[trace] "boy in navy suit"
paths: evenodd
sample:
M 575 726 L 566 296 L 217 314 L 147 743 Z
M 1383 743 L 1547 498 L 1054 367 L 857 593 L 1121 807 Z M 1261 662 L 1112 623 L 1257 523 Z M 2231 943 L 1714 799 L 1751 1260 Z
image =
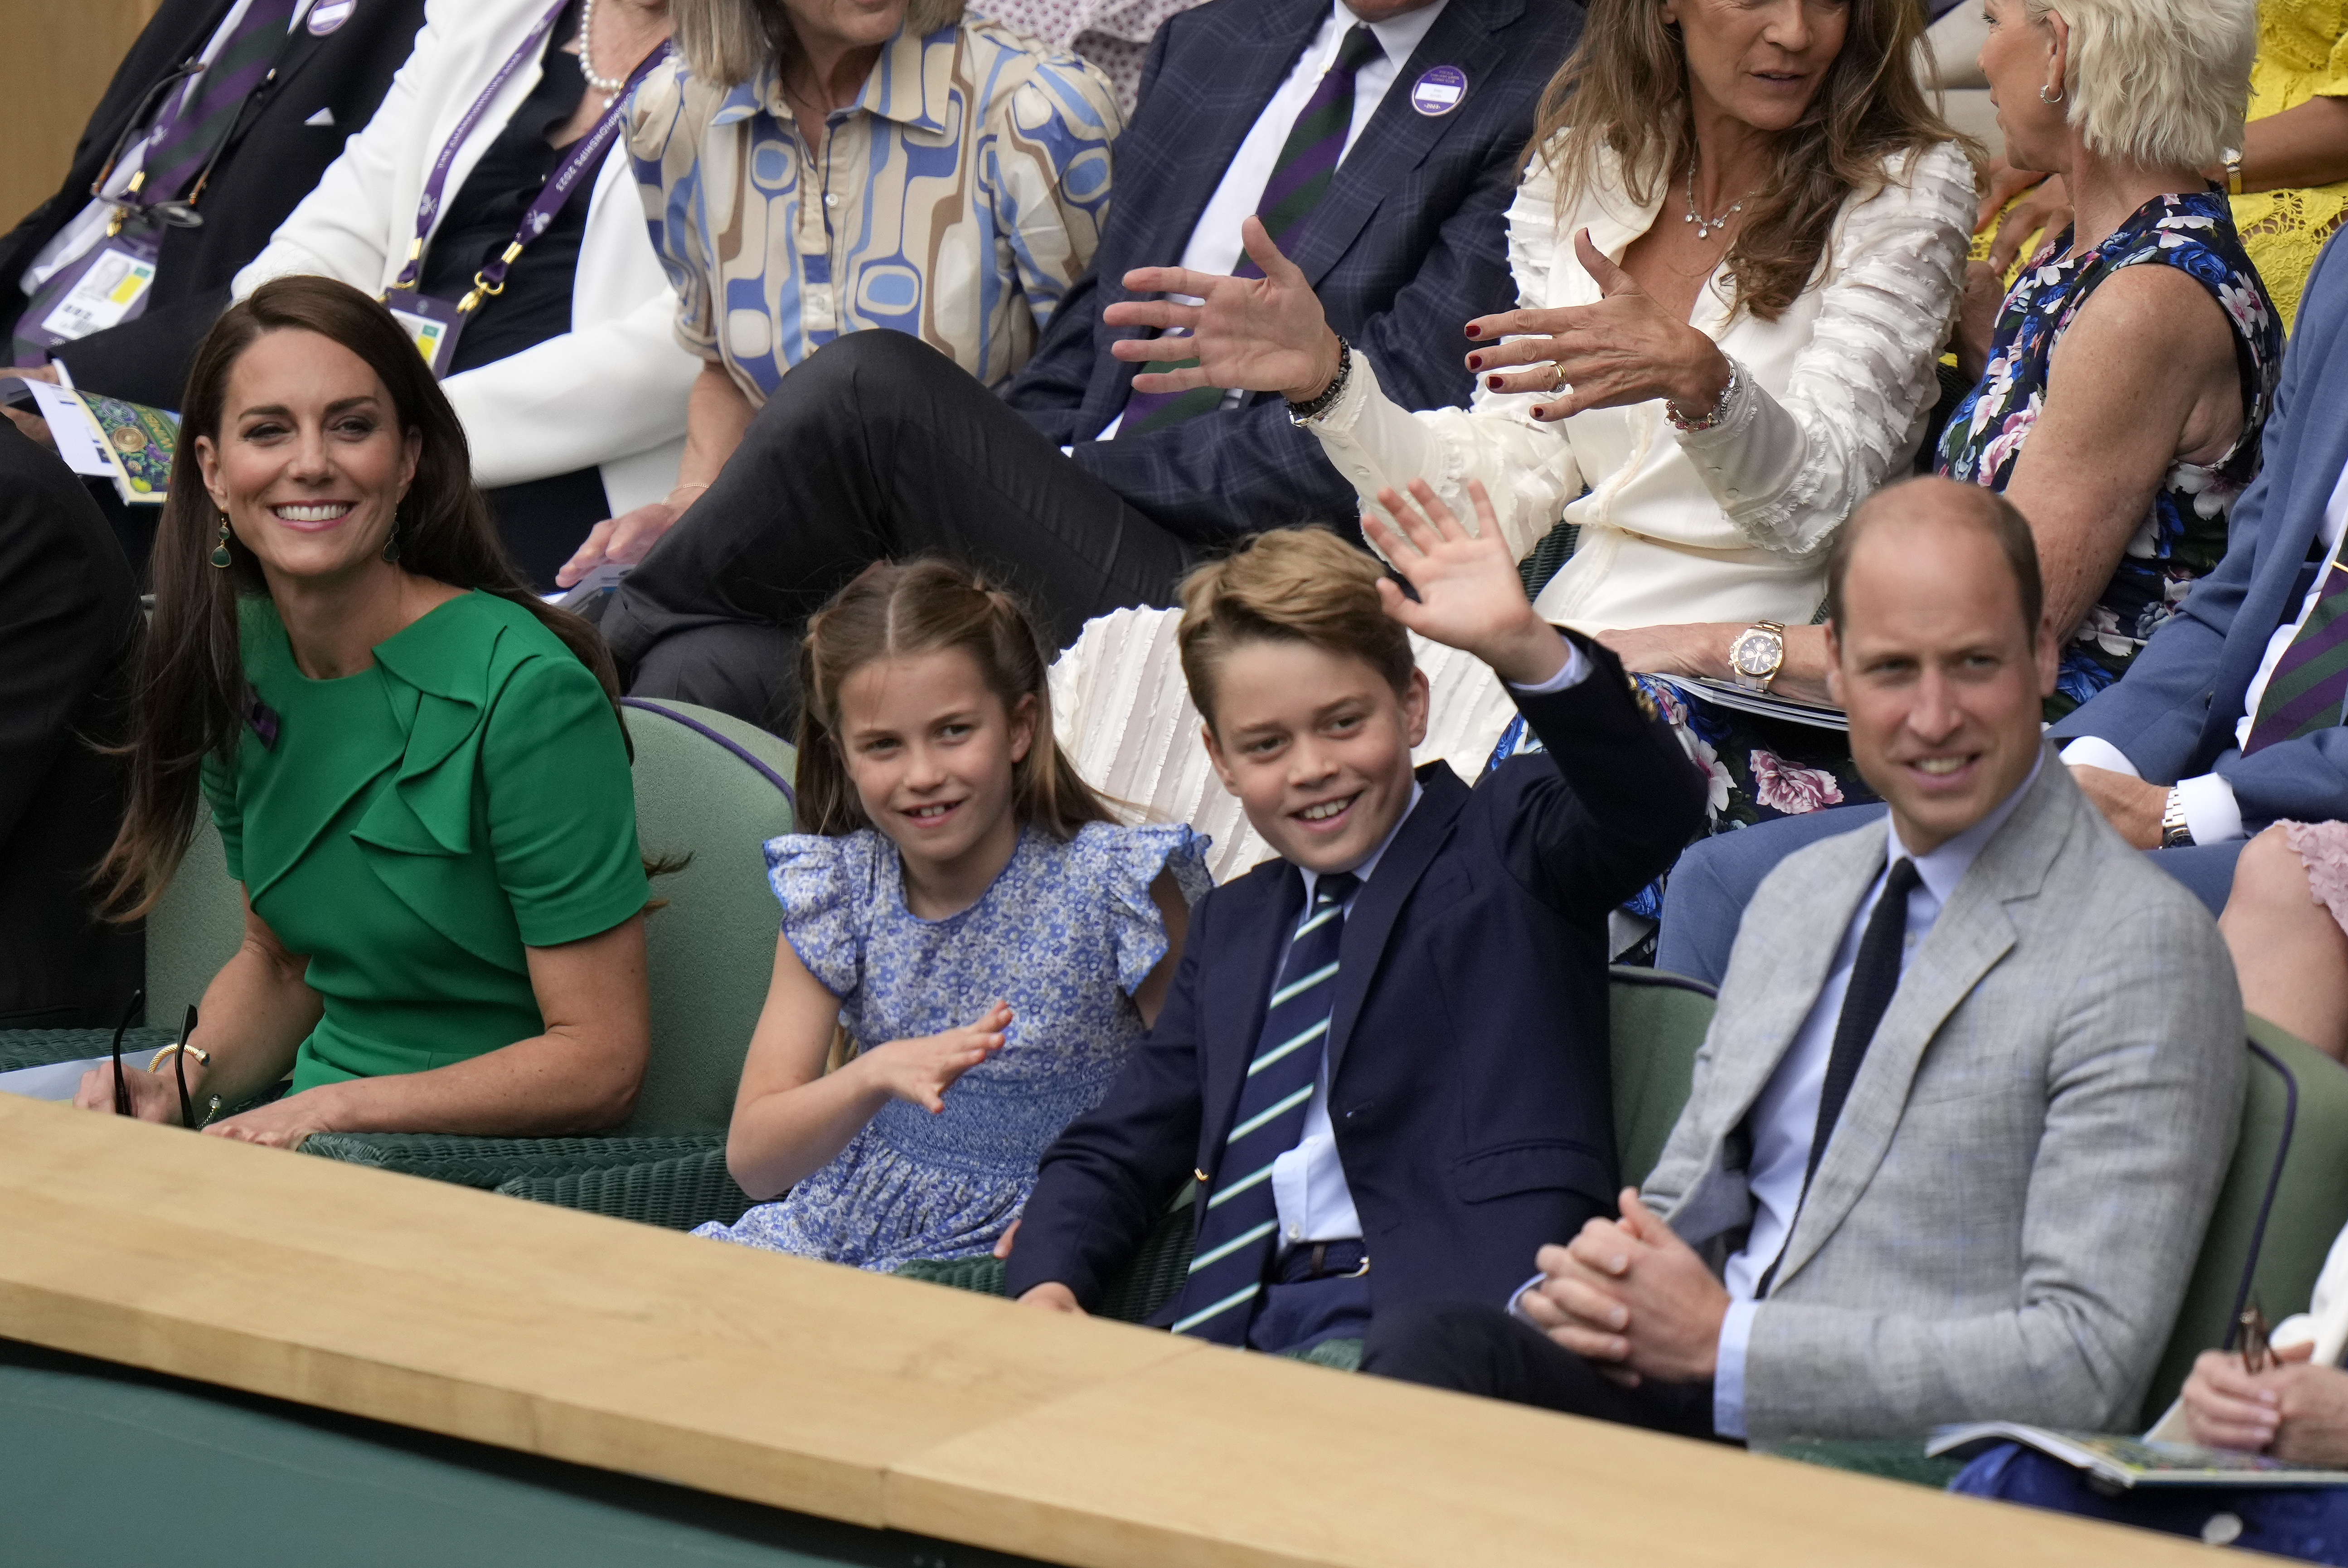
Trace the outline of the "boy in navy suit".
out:
M 1196 1244 L 1186 1284 L 1152 1322 L 1178 1332 L 1274 1352 L 1362 1335 L 1373 1313 L 1429 1297 L 1508 1300 L 1535 1251 L 1611 1209 L 1615 1184 L 1608 1071 L 1606 913 L 1669 862 L 1698 822 L 1704 783 L 1670 731 L 1639 702 L 1611 654 L 1541 623 L 1527 602 L 1480 488 L 1472 488 L 1482 531 L 1471 537 L 1423 484 L 1383 494 L 1394 525 L 1365 516 L 1365 531 L 1411 584 L 1413 599 L 1334 535 L 1300 529 L 1270 533 L 1191 574 L 1182 587 L 1181 657 L 1212 765 L 1280 854 L 1202 900 L 1157 1026 L 1096 1111 L 1074 1123 L 1046 1154 L 1007 1267 L 1010 1294 L 1035 1306 L 1086 1311 L 1187 1181 L 1195 1182 Z M 1441 761 L 1413 771 L 1409 751 L 1424 737 L 1429 688 L 1412 661 L 1406 629 L 1478 655 L 1505 682 L 1548 754 L 1510 758 L 1471 790 Z

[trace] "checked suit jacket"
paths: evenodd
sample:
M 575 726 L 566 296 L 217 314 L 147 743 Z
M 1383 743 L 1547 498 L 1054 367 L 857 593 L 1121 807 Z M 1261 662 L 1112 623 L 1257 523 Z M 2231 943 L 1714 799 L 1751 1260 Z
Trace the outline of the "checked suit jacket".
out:
M 2230 522 L 2229 549 L 2216 569 L 2195 583 L 2178 613 L 2159 627 L 2123 677 L 2059 722 L 2050 733 L 2059 741 L 2094 735 L 2117 747 L 2148 780 L 2166 784 L 2214 770 L 2231 785 L 2249 831 L 2280 820 L 2322 820 L 2348 818 L 2348 730 L 2337 716 L 2333 727 L 2243 756 L 2233 736 L 2271 634 L 2294 619 L 2317 571 L 2319 526 L 2348 457 L 2348 249 L 2334 236 L 2311 273 L 2282 367 L 2274 411 L 2264 431 L 2262 472 L 2240 499 Z
M 1570 1238 L 1590 1216 L 1612 1212 L 1616 1163 L 1612 1134 L 1606 913 L 1667 864 L 1701 819 L 1704 782 L 1665 726 L 1640 710 L 1613 656 L 1585 643 L 1595 671 L 1571 689 L 1518 699 L 1549 754 L 1513 758 L 1471 789 L 1439 761 L 1418 770 L 1423 793 L 1364 886 L 1345 923 L 1326 1048 L 1333 1130 L 1368 1253 L 1374 1312 L 1418 1300 L 1467 1298 L 1501 1305 L 1531 1270 L 1540 1245 Z M 1188 1181 L 1210 1191 L 1268 1008 L 1275 969 L 1303 908 L 1303 877 L 1291 863 L 1272 859 L 1216 889 L 1195 907 L 1177 973 L 1149 1039 L 1128 1060 L 1099 1108 L 1073 1123 L 1045 1154 L 1007 1269 L 1011 1295 L 1057 1280 L 1088 1308 Z
M 1202 544 L 1267 528 L 1319 521 L 1353 532 L 1359 510 L 1355 496 L 1310 434 L 1292 427 L 1279 394 L 1253 394 L 1238 406 L 1139 437 L 1092 440 L 1125 407 L 1138 366 L 1111 357 L 1109 343 L 1148 332 L 1103 323 L 1105 306 L 1134 296 L 1119 282 L 1133 268 L 1178 264 L 1200 214 L 1246 135 L 1330 10 L 1328 0 L 1212 0 L 1167 20 L 1149 46 L 1136 116 L 1114 145 L 1116 195 L 1097 253 L 1051 320 L 1031 360 L 1003 391 L 1006 401 L 1095 477 L 1171 532 Z M 1462 325 L 1472 315 L 1513 308 L 1518 295 L 1506 254 L 1505 218 L 1542 91 L 1580 35 L 1582 7 L 1571 0 L 1450 0 L 1344 159 L 1292 260 L 1314 287 L 1333 327 L 1375 358 L 1381 384 L 1405 407 L 1466 406 L 1471 391 Z M 1449 114 L 1423 116 L 1410 104 L 1412 82 L 1441 64 L 1466 73 L 1468 93 Z
M 2237 1134 L 2246 1056 L 2234 970 L 2212 921 L 2192 893 L 2118 838 L 2049 752 L 2021 803 L 1980 853 L 1911 956 L 1862 1063 L 1752 1326 L 1744 1376 L 1747 1437 L 1910 1437 L 1937 1424 L 2000 1418 L 2096 1431 L 2130 1430 L 2179 1307 Z M 1885 865 L 1887 834 L 1879 820 L 1793 853 L 1764 882 L 1746 910 L 1684 1109 L 1645 1186 L 1645 1199 L 1684 1241 L 1720 1260 L 1741 1245 L 1752 1216 L 1746 1118 L 1809 1014 L 1859 901 Z

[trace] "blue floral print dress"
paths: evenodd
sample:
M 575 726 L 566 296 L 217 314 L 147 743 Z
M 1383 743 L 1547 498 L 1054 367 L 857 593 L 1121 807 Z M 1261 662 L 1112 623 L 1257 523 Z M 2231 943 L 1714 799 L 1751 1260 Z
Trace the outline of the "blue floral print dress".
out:
M 942 1114 L 891 1099 L 833 1160 L 778 1201 L 753 1208 L 731 1227 L 705 1223 L 695 1234 L 888 1273 L 913 1260 L 984 1257 L 1024 1209 L 1041 1155 L 1070 1121 L 1096 1107 L 1146 1029 L 1129 996 L 1167 953 L 1169 941 L 1148 888 L 1163 870 L 1192 903 L 1208 890 L 1204 839 L 1185 826 L 1094 824 L 1066 841 L 1028 827 L 1005 868 L 976 903 L 942 921 L 924 920 L 906 909 L 901 865 L 892 841 L 870 828 L 845 836 L 783 835 L 764 845 L 770 883 L 782 907 L 781 931 L 811 975 L 841 1000 L 840 1022 L 859 1050 L 968 1025 L 1001 998 L 1015 1012 L 1004 1048 L 948 1088 Z
M 2042 409 L 2053 353 L 2086 299 L 2101 283 L 2129 265 L 2175 266 L 2209 289 L 2233 329 L 2242 398 L 2243 426 L 2232 446 L 2215 462 L 2173 464 L 2113 577 L 2065 648 L 2056 695 L 2045 716 L 2052 720 L 2116 680 L 2154 629 L 2173 612 L 2193 581 L 2211 569 L 2224 551 L 2230 507 L 2258 472 L 2261 428 L 2271 407 L 2283 347 L 2281 320 L 2237 235 L 2223 192 L 2160 195 L 2145 203 L 2096 247 L 2065 258 L 2073 235 L 2068 228 L 2021 269 L 1996 321 L 1984 376 L 1953 414 L 1941 438 L 1937 469 L 1942 475 L 2002 491 Z

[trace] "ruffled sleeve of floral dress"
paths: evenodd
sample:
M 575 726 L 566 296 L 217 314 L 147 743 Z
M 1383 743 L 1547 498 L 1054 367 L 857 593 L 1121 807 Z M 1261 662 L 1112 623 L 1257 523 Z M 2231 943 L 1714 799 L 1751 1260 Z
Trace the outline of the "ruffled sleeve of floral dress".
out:
M 1675 431 L 1680 446 L 1727 517 L 1758 547 L 1802 557 L 1824 549 L 1838 524 L 1910 455 L 1918 424 L 1937 397 L 1936 361 L 1958 307 L 1976 197 L 1972 167 L 1954 143 L 1941 143 L 1890 169 L 1880 189 L 1851 198 L 1830 237 L 1814 337 L 1796 360 L 1783 396 L 1775 397 L 1746 378 L 1717 425 L 1700 432 Z
M 781 907 L 780 931 L 808 972 L 833 995 L 845 1000 L 859 988 L 879 876 L 890 859 L 880 853 L 877 834 L 869 829 L 843 836 L 790 834 L 767 841 L 764 846 L 769 884 Z
M 1187 904 L 1195 904 L 1212 886 L 1204 858 L 1210 841 L 1183 823 L 1149 823 L 1135 826 L 1093 823 L 1081 829 L 1072 848 L 1079 873 L 1101 890 L 1101 903 L 1119 990 L 1130 995 L 1166 955 L 1169 944 L 1160 912 L 1149 891 L 1161 872 L 1170 875 Z

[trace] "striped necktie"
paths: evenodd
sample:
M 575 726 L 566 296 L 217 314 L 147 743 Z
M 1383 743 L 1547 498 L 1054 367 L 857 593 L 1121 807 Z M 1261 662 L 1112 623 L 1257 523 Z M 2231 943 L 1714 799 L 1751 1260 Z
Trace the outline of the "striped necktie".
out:
M 1293 122 L 1255 211 L 1275 245 L 1287 254 L 1330 188 L 1354 118 L 1356 74 L 1363 66 L 1383 56 L 1383 48 L 1366 25 L 1356 24 L 1344 35 L 1335 58 Z M 1132 393 L 1125 408 L 1119 435 L 1139 433 L 1169 427 L 1219 408 L 1226 393 L 1220 387 L 1203 387 L 1179 393 Z M 1194 358 L 1144 364 L 1140 373 L 1160 374 L 1197 365 Z M 1263 275 L 1251 258 L 1242 255 L 1231 275 L 1255 279 Z
M 1291 938 L 1220 1161 L 1214 1187 L 1199 1213 L 1192 1262 L 1177 1302 L 1172 1331 L 1233 1346 L 1241 1344 L 1277 1244 L 1277 1207 L 1271 1181 L 1274 1161 L 1298 1146 L 1324 1052 L 1335 992 L 1345 904 L 1361 884 L 1350 872 L 1319 877 L 1312 906 Z
M 2279 742 L 2297 738 L 2343 723 L 2343 703 L 2348 703 L 2348 567 L 2339 563 L 2336 548 L 2316 601 L 2273 670 L 2260 698 L 2252 727 L 2243 748 L 2245 756 Z
M 201 175 L 215 148 L 227 137 L 248 99 L 267 79 L 284 46 L 298 0 L 252 0 L 168 123 L 160 126 L 146 153 L 136 191 L 143 204 L 191 199 L 191 187 Z

